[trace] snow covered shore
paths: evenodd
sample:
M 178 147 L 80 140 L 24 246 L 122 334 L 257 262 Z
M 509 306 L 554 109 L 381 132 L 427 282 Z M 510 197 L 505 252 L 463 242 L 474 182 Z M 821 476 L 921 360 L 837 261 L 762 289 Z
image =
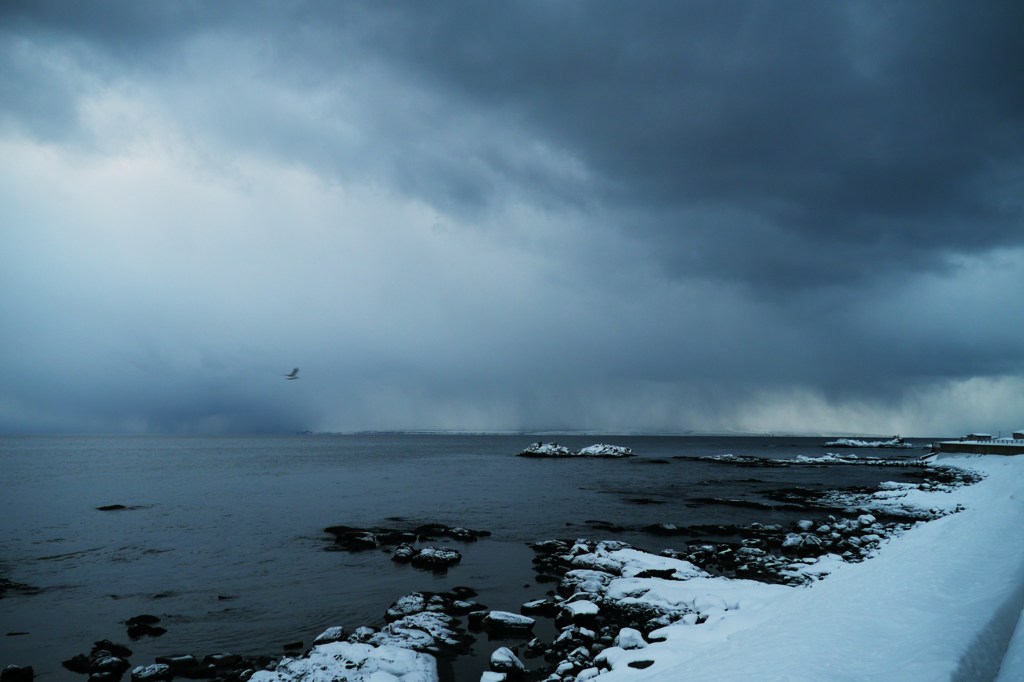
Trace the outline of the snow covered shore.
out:
M 829 577 L 808 587 L 783 588 L 759 583 L 708 579 L 681 582 L 633 578 L 630 585 L 612 583 L 608 589 L 669 602 L 719 601 L 721 605 L 699 626 L 683 620 L 651 633 L 653 642 L 640 649 L 608 649 L 601 656 L 611 670 L 595 675 L 601 681 L 667 682 L 680 679 L 682 671 L 688 679 L 743 680 L 826 680 L 900 679 L 909 681 L 964 680 L 1024 680 L 1024 623 L 1019 623 L 1024 602 L 1024 543 L 1019 542 L 1024 524 L 1024 457 L 949 456 L 937 463 L 974 469 L 987 477 L 978 483 L 948 491 L 910 491 L 902 498 L 888 497 L 894 504 L 953 509 L 962 504 L 962 511 L 917 526 L 882 545 L 873 559 L 858 564 L 833 563 Z
M 524 605 L 552 606 L 562 633 L 554 641 L 567 640 L 569 653 L 547 680 L 562 682 L 667 682 L 685 679 L 796 681 L 890 679 L 925 682 L 990 680 L 1009 682 L 1024 679 L 1024 544 L 1019 541 L 1024 523 L 1024 457 L 941 455 L 936 464 L 970 470 L 983 477 L 973 485 L 890 483 L 873 492 L 839 493 L 865 533 L 875 527 L 871 513 L 893 513 L 930 518 L 893 537 L 872 542 L 868 560 L 849 564 L 836 555 L 792 559 L 811 582 L 798 586 L 717 577 L 683 559 L 640 552 L 618 542 L 578 543 L 571 548 L 556 540 L 536 544 L 556 547 L 571 569 L 560 580 L 558 596 Z M 468 601 L 430 606 L 444 595 L 413 595 L 399 600 L 388 613 L 389 624 L 379 632 L 361 627 L 344 642 L 318 644 L 306 657 L 283 660 L 276 670 L 257 673 L 252 679 L 262 682 L 364 682 L 375 681 L 436 682 L 438 677 L 434 655 L 443 644 L 459 644 L 454 619 L 443 613 L 457 603 L 473 609 Z M 499 649 L 492 657 L 492 671 L 482 673 L 481 682 L 518 680 L 522 664 L 510 650 Z M 594 647 L 598 614 L 613 614 L 617 634 L 600 652 Z M 509 618 L 531 619 L 509 613 L 488 612 Z M 623 618 L 647 625 L 626 627 Z

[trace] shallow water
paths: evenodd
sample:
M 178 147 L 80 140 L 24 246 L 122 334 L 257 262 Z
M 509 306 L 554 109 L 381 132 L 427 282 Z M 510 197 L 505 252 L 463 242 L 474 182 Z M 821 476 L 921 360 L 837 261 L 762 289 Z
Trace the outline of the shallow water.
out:
M 665 521 L 679 525 L 793 521 L 801 514 L 783 507 L 754 509 L 706 501 L 710 498 L 774 504 L 764 493 L 789 486 L 816 489 L 873 485 L 882 480 L 899 480 L 907 473 L 898 468 L 822 466 L 752 468 L 692 458 L 726 453 L 776 459 L 824 455 L 821 438 L 558 437 L 573 449 L 603 441 L 633 447 L 639 457 L 622 460 L 537 460 L 514 457 L 537 436 L 372 435 L 196 438 L 182 437 L 0 437 L 0 576 L 41 589 L 37 595 L 10 591 L 0 602 L 0 665 L 33 665 L 39 679 L 66 679 L 60 661 L 89 650 L 93 641 L 105 638 L 130 644 L 136 665 L 170 653 L 278 653 L 284 643 L 301 640 L 306 644 L 328 625 L 378 625 L 392 600 L 413 590 L 442 591 L 461 584 L 473 587 L 488 607 L 514 611 L 549 588 L 532 582 L 530 542 L 553 537 L 616 537 L 657 552 L 673 541 L 634 531 L 611 536 L 586 525 L 595 520 L 636 528 Z M 383 526 L 435 522 L 492 531 L 492 537 L 473 544 L 451 543 L 463 553 L 463 561 L 443 575 L 392 563 L 389 551 L 328 552 L 328 525 Z M 143 612 L 160 616 L 167 635 L 129 642 L 122 622 Z M 500 644 L 483 639 L 474 645 L 474 655 L 455 662 L 454 679 L 477 679 L 490 651 Z M 868 455 L 915 457 L 924 451 L 864 451 Z M 127 505 L 123 511 L 97 511 L 96 506 Z

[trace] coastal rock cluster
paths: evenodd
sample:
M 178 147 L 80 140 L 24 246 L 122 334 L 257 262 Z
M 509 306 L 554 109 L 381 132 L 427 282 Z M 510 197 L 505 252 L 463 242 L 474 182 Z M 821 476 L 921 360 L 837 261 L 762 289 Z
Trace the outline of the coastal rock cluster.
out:
M 461 628 L 461 617 L 471 614 L 487 614 L 484 606 L 472 600 L 476 593 L 471 588 L 457 587 L 445 593 L 417 592 L 400 597 L 388 609 L 385 615 L 386 624 L 382 628 L 359 627 L 346 637 L 341 626 L 331 627 L 315 639 L 313 648 L 302 656 L 285 658 L 270 669 L 254 673 L 249 679 L 253 682 L 293 682 L 326 679 L 324 671 L 343 671 L 348 682 L 371 682 L 394 680 L 429 682 L 438 680 L 435 655 L 456 655 L 467 652 L 473 638 Z
M 444 571 L 449 567 L 461 561 L 462 554 L 454 549 L 438 547 L 427 547 L 419 549 L 413 547 L 407 543 L 402 543 L 395 550 L 392 556 L 393 560 L 400 563 L 410 563 L 415 566 L 436 571 Z
M 325 528 L 324 532 L 334 536 L 333 544 L 327 548 L 333 551 L 360 551 L 384 548 L 396 548 L 402 545 L 411 546 L 416 543 L 444 538 L 465 542 L 473 542 L 482 537 L 490 536 L 490 532 L 459 527 L 451 527 L 443 524 L 431 523 L 404 529 L 398 528 L 367 528 L 338 525 Z
M 590 679 L 608 667 L 604 653 L 612 649 L 635 650 L 647 647 L 647 640 L 643 634 L 692 614 L 695 624 L 700 616 L 691 607 L 664 609 L 608 590 L 615 580 L 636 578 L 641 579 L 654 577 L 666 580 L 689 580 L 709 575 L 688 561 L 643 553 L 615 540 L 605 542 L 548 540 L 531 545 L 536 553 L 535 566 L 542 575 L 558 577 L 557 587 L 547 598 L 528 602 L 522 606 L 523 613 L 535 613 L 553 617 L 560 631 L 548 644 L 535 637 L 524 647 L 528 658 L 543 657 L 543 671 L 547 682 Z M 508 680 L 517 679 L 506 672 Z M 492 661 L 492 671 L 503 672 L 496 669 Z
M 133 655 L 131 649 L 107 640 L 95 642 L 89 654 L 79 654 L 63 662 L 63 667 L 72 672 L 88 676 L 88 682 L 119 682 L 130 669 L 130 682 L 163 682 L 178 678 L 213 680 L 219 682 L 244 682 L 257 670 L 274 666 L 277 660 L 268 656 L 248 657 L 227 653 L 209 655 L 199 659 L 189 654 L 156 657 L 154 664 L 133 667 L 128 659 Z
M 535 442 L 518 454 L 519 457 L 540 458 L 581 457 L 606 458 L 616 458 L 632 457 L 636 454 L 628 447 L 606 444 L 597 444 L 586 447 L 578 451 L 574 451 L 557 443 L 551 443 Z

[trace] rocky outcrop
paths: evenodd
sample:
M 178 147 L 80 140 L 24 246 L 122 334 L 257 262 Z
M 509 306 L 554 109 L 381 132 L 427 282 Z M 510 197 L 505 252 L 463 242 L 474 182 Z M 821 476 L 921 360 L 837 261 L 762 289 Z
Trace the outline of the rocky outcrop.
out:
M 518 454 L 522 457 L 541 458 L 584 457 L 607 458 L 620 458 L 636 456 L 631 449 L 623 446 L 604 444 L 597 444 L 586 447 L 578 451 L 574 451 L 564 446 L 554 443 L 535 442 Z
M 444 538 L 465 542 L 472 542 L 491 535 L 489 531 L 475 530 L 462 527 L 452 527 L 442 524 L 431 523 L 408 528 L 388 528 L 382 527 L 366 528 L 337 525 L 325 528 L 324 532 L 334 536 L 334 542 L 328 549 L 339 551 L 359 551 L 382 548 L 395 547 L 427 541 L 434 541 Z
M 394 552 L 392 556 L 393 560 L 400 563 L 410 563 L 414 566 L 435 571 L 443 571 L 461 561 L 462 557 L 461 553 L 454 549 L 439 547 L 428 547 L 417 549 L 403 542 Z

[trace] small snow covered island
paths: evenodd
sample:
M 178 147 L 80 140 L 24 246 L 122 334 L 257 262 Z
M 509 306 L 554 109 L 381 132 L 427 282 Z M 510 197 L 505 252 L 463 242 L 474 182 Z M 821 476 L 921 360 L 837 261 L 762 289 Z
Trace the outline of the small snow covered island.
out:
M 894 449 L 908 449 L 914 447 L 897 434 L 890 439 L 871 441 L 847 438 L 839 438 L 825 443 L 822 447 L 845 448 L 871 448 Z
M 619 458 L 636 456 L 634 452 L 628 447 L 606 444 L 597 444 L 586 447 L 578 451 L 574 451 L 557 443 L 534 442 L 517 456 L 536 458 L 584 457 L 603 458 Z

